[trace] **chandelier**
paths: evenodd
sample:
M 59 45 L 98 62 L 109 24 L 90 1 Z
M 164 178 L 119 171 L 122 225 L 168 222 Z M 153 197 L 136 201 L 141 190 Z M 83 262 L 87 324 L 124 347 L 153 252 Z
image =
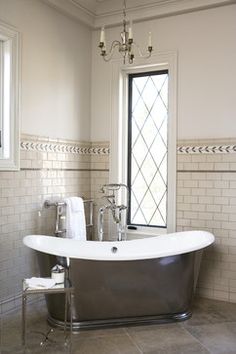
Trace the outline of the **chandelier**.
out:
M 150 57 L 153 50 L 151 36 L 151 32 L 149 32 L 148 40 L 147 53 L 143 54 L 139 47 L 133 39 L 132 21 L 129 22 L 129 28 L 126 17 L 126 0 L 124 0 L 123 5 L 123 29 L 120 35 L 122 40 L 114 40 L 111 45 L 111 46 L 108 52 L 106 46 L 105 31 L 105 27 L 101 28 L 99 47 L 101 51 L 101 55 L 105 61 L 109 61 L 113 57 L 115 48 L 117 48 L 119 52 L 123 58 L 123 63 L 125 64 L 127 59 L 129 64 L 132 64 L 134 60 L 134 50 L 136 47 L 139 56 L 146 59 Z M 128 31 L 127 28 L 128 27 Z

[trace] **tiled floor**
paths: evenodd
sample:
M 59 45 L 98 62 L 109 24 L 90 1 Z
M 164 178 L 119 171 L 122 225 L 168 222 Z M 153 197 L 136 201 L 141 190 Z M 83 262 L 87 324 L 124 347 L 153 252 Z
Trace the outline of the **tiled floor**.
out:
M 203 354 L 207 353 L 222 354 L 236 354 L 236 304 L 232 304 L 224 302 L 204 299 L 196 299 L 194 302 L 192 318 L 184 322 L 169 324 L 118 328 L 114 329 L 92 330 L 73 334 L 71 354 L 138 354 L 142 353 L 149 354 Z M 20 311 L 4 316 L 1 320 L 1 354 L 18 354 L 25 352 L 21 347 L 21 316 Z M 28 333 L 28 345 L 25 353 L 43 353 L 54 354 L 70 353 L 69 349 L 63 345 L 63 332 L 56 330 L 51 336 L 58 342 L 55 344 L 48 344 L 42 348 L 39 346 L 42 336 L 36 333 Z M 45 310 L 42 310 L 42 306 L 28 306 L 28 319 L 29 331 L 33 328 L 38 331 L 45 331 L 47 327 L 45 321 L 46 315 Z

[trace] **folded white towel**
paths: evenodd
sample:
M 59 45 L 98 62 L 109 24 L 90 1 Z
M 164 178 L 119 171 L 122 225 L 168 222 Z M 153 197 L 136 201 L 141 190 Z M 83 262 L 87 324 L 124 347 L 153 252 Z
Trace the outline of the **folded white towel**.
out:
M 65 199 L 65 201 L 67 206 L 66 211 L 66 237 L 79 240 L 86 241 L 86 224 L 83 199 L 78 197 L 73 197 Z
M 31 278 L 25 279 L 25 283 L 27 287 L 34 289 L 51 288 L 54 286 L 55 286 L 56 283 L 54 279 L 48 278 L 33 277 Z

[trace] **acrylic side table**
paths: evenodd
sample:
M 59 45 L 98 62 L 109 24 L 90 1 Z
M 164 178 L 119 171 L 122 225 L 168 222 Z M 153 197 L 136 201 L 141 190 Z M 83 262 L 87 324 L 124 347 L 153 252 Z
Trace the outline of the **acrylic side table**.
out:
M 31 295 L 40 295 L 38 294 L 51 295 L 61 293 L 65 294 L 65 305 L 64 322 L 64 326 L 65 344 L 66 342 L 66 334 L 67 320 L 68 310 L 69 308 L 70 320 L 70 344 L 71 346 L 72 328 L 72 297 L 74 293 L 74 289 L 68 280 L 63 284 L 58 284 L 51 288 L 36 288 L 38 289 L 28 287 L 25 280 L 23 280 L 22 299 L 22 344 L 25 348 L 26 344 L 26 338 L 27 320 L 26 315 L 27 301 L 27 297 Z M 52 330 L 51 328 L 46 334 L 43 334 L 45 338 L 39 345 L 43 345 L 49 339 L 48 337 Z

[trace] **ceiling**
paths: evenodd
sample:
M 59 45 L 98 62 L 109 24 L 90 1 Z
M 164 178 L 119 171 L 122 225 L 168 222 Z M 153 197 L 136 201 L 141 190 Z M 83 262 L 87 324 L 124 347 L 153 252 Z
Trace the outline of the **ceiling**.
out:
M 81 6 L 90 11 L 94 14 L 92 15 L 98 16 L 106 14 L 109 12 L 117 12 L 115 11 L 121 12 L 124 4 L 124 0 L 72 0 L 76 5 Z M 155 0 L 157 1 L 151 0 L 126 0 L 126 4 L 127 10 L 131 10 L 138 7 L 144 7 L 151 6 L 154 4 L 162 4 L 162 5 L 173 2 L 180 2 L 184 0 Z
M 119 24 L 122 20 L 122 12 L 124 0 L 40 0 L 51 6 L 67 15 L 76 19 L 93 28 L 97 28 L 103 25 L 112 26 Z M 228 5 L 236 2 L 236 0 L 154 0 L 126 0 L 127 16 L 136 22 L 153 18 L 164 17 L 177 14 L 201 10 L 202 9 Z

